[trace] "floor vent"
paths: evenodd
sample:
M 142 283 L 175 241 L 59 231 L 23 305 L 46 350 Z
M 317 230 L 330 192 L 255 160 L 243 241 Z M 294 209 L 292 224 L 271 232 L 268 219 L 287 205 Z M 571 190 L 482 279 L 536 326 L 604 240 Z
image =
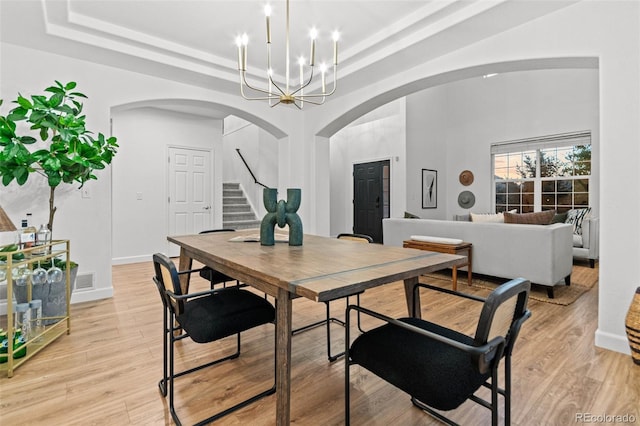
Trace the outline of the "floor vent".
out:
M 75 289 L 78 290 L 90 289 L 94 288 L 94 281 L 95 273 L 85 273 L 83 274 L 78 274 L 75 285 Z

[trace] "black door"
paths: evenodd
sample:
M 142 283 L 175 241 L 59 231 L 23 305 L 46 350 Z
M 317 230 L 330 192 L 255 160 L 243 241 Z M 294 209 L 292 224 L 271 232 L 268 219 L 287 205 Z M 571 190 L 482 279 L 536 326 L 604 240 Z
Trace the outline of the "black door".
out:
M 389 160 L 359 164 L 355 164 L 353 172 L 354 180 L 354 199 L 353 203 L 354 213 L 354 221 L 353 232 L 364 234 L 371 236 L 376 243 L 382 243 L 383 239 L 382 230 L 382 219 L 389 216 L 389 190 L 390 186 L 389 177 L 389 170 L 390 164 Z

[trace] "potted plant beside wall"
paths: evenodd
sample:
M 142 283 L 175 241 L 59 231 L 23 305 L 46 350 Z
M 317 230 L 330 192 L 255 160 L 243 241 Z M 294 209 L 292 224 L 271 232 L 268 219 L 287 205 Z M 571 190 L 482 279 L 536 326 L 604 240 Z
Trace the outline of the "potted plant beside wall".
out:
M 15 182 L 22 187 L 31 177 L 46 180 L 49 189 L 48 218 L 47 225 L 53 236 L 54 220 L 57 209 L 55 202 L 56 189 L 63 185 L 78 183 L 80 188 L 88 181 L 97 178 L 93 171 L 103 169 L 110 163 L 118 148 L 116 137 L 106 137 L 101 133 L 95 134 L 87 129 L 82 100 L 87 98 L 83 93 L 76 91 L 76 82 L 63 84 L 55 80 L 55 84 L 45 89 L 43 94 L 26 97 L 19 93 L 13 102 L 16 106 L 5 115 L 0 115 L 0 177 L 2 185 L 7 186 Z M 60 297 L 56 297 L 52 288 L 48 298 L 54 305 Z M 77 272 L 77 265 L 73 263 L 76 268 L 72 273 L 73 278 Z

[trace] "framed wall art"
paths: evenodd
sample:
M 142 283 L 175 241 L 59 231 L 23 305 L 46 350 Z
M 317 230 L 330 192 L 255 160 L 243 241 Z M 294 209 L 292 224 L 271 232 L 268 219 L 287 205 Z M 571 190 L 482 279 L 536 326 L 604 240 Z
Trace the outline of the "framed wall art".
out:
M 428 169 L 422 169 L 422 208 L 425 209 L 433 208 L 437 208 L 437 171 Z

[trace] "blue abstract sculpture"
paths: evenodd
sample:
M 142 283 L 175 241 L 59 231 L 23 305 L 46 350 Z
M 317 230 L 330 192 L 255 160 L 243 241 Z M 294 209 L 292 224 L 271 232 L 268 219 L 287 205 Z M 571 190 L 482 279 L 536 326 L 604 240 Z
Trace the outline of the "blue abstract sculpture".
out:
M 277 189 L 271 188 L 265 188 L 263 191 L 263 200 L 267 213 L 262 220 L 260 230 L 260 243 L 264 246 L 271 246 L 275 244 L 274 232 L 276 223 L 281 228 L 288 224 L 289 228 L 289 246 L 301 246 L 303 241 L 303 229 L 301 220 L 297 212 L 301 202 L 301 189 L 287 189 L 287 201 L 281 200 L 277 202 Z

